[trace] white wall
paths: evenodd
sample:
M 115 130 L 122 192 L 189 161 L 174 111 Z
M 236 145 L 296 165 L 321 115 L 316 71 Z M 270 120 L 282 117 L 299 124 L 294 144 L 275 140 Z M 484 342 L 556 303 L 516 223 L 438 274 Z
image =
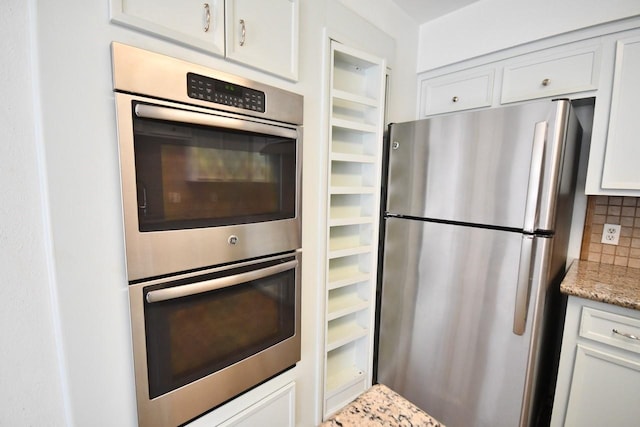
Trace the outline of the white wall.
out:
M 418 28 L 413 19 L 403 11 L 398 8 L 392 0 L 339 0 L 346 6 L 353 10 L 389 36 L 394 41 L 394 50 L 388 59 L 388 65 L 391 69 L 391 91 L 388 103 L 388 122 L 397 122 L 415 119 L 416 93 L 416 77 L 415 73 L 418 49 Z M 375 49 L 374 45 L 369 49 Z
M 321 119 L 326 104 L 322 85 L 326 70 L 324 30 L 327 5 L 336 0 L 301 2 L 300 83 L 293 83 L 201 52 L 109 23 L 109 1 L 68 0 L 62 4 L 45 0 L 11 1 L 0 16 L 0 47 L 3 53 L 1 118 L 3 142 L 0 146 L 2 192 L 0 240 L 1 310 L 0 397 L 3 403 L 0 413 L 0 425 L 22 425 L 133 426 L 137 424 L 123 238 L 117 146 L 109 44 L 114 40 L 170 55 L 300 93 L 305 95 L 303 233 L 303 360 L 290 375 L 297 382 L 297 424 L 308 427 L 319 421 L 322 349 L 321 285 L 324 199 L 318 190 L 326 179 L 323 165 L 317 161 L 327 154 Z M 396 37 L 413 38 L 413 46 L 394 60 L 399 85 L 407 96 L 414 97 L 417 29 L 415 23 L 407 34 L 406 28 L 388 29 Z M 209 415 L 207 423 L 221 421 L 267 388 L 259 388 Z M 409 119 L 414 116 L 414 101 L 392 105 L 393 114 Z M 390 0 L 375 0 L 395 22 L 404 22 L 405 17 L 390 6 Z M 358 23 L 352 23 L 343 30 L 366 37 Z M 374 20 L 385 22 L 384 16 L 372 16 Z
M 46 191 L 42 184 L 44 178 L 42 148 L 37 125 L 37 99 L 34 103 L 35 89 L 33 83 L 29 13 L 33 1 L 12 0 L 4 2 L 0 16 L 0 90 L 2 102 L 0 102 L 0 172 L 0 403 L 0 426 L 34 425 L 65 426 L 64 397 L 56 345 L 52 284 L 49 276 L 50 258 L 46 212 Z
M 467 59 L 559 34 L 640 14 L 640 0 L 609 0 L 604 2 L 600 0 L 538 0 L 529 2 L 508 0 L 481 0 L 462 9 L 420 26 L 417 72 L 426 71 Z

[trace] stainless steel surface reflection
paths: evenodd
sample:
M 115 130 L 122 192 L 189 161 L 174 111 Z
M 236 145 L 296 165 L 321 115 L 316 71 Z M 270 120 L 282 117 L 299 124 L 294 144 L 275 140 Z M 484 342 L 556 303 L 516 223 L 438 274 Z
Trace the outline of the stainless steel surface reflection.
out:
M 526 369 L 534 317 L 528 315 L 526 331 L 523 335 L 512 334 L 516 288 L 520 264 L 520 254 L 523 236 L 517 233 L 393 218 L 388 218 L 387 227 L 385 249 L 383 296 L 381 314 L 378 380 L 396 390 L 437 419 L 444 420 L 451 426 L 489 426 L 497 417 L 503 421 L 502 426 L 517 426 L 525 387 Z M 534 259 L 544 257 L 543 249 L 551 239 L 542 239 L 536 246 Z M 529 313 L 533 313 L 536 297 L 529 299 Z M 531 290 L 532 295 L 538 295 L 539 277 Z
M 559 283 L 564 273 L 575 187 L 581 129 L 568 100 L 554 100 L 445 115 L 390 126 L 388 174 L 379 319 L 377 378 L 449 427 L 534 427 L 544 415 L 544 405 L 552 399 L 553 379 L 563 312 Z
M 550 133 L 554 133 L 558 121 L 563 122 L 567 112 L 550 108 L 551 103 L 544 102 L 521 105 L 517 107 L 478 111 L 473 114 L 459 114 L 393 125 L 392 144 L 397 143 L 398 149 L 392 149 L 390 155 L 387 211 L 412 216 L 523 229 L 535 126 L 537 121 L 547 121 Z M 557 183 L 554 172 L 559 169 L 552 162 L 562 157 L 556 144 L 547 144 L 544 155 L 546 162 L 541 193 L 546 194 L 555 190 Z M 546 211 L 546 205 L 540 205 L 538 229 L 549 229 L 552 225 L 551 212 Z

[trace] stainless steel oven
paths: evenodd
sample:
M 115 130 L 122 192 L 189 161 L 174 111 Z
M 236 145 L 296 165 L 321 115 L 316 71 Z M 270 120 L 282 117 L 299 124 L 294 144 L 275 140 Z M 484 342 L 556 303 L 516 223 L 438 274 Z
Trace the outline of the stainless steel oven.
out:
M 116 98 L 128 279 L 137 280 L 298 249 L 301 245 L 300 214 L 302 97 L 297 94 L 114 42 L 112 47 Z
M 301 216 L 300 212 L 302 96 L 130 46 L 112 43 L 112 53 L 120 161 L 127 270 L 129 290 L 138 416 L 140 426 L 177 426 L 187 422 L 292 367 L 300 360 L 300 312 Z
M 263 258 L 131 285 L 130 292 L 138 416 L 140 426 L 175 426 L 185 423 L 232 398 L 295 365 L 300 358 L 300 251 L 295 253 Z

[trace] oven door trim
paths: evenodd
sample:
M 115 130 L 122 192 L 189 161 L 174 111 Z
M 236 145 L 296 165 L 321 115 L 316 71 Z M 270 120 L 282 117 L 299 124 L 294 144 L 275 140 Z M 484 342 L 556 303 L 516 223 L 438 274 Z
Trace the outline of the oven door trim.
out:
M 120 166 L 127 268 L 127 277 L 130 282 L 232 262 L 295 250 L 301 247 L 301 194 L 302 130 L 300 126 L 282 124 L 244 116 L 123 93 L 115 93 L 117 116 Z M 138 227 L 138 203 L 137 199 L 133 131 L 133 101 L 175 110 L 188 115 L 193 113 L 202 119 L 217 120 L 227 128 L 247 130 L 291 138 L 296 141 L 296 196 L 295 216 L 288 219 L 224 226 L 163 231 L 139 232 Z
M 301 250 L 295 252 L 206 270 L 197 274 L 192 273 L 130 285 L 129 290 L 136 393 L 138 409 L 138 421 L 141 426 L 176 426 L 187 422 L 197 417 L 254 387 L 283 371 L 293 367 L 301 358 Z M 295 256 L 295 261 L 289 265 L 295 272 L 295 331 L 293 336 L 243 360 L 214 373 L 153 399 L 149 399 L 149 390 L 144 311 L 145 288 L 152 285 L 200 275 L 228 270 L 240 266 L 247 266 L 273 260 L 289 258 Z

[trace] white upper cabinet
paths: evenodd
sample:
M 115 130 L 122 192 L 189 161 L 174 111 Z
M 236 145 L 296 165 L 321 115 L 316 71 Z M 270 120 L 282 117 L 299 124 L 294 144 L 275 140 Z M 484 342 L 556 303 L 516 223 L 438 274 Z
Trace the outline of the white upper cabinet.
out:
M 298 0 L 227 0 L 226 23 L 226 47 L 227 57 L 236 61 L 262 69 L 268 70 L 273 73 L 294 80 L 298 79 Z
M 589 149 L 585 189 L 585 194 L 640 197 L 640 145 L 636 129 L 640 82 L 640 18 L 617 25 L 608 25 L 543 40 L 504 51 L 473 59 L 419 74 L 419 118 L 469 109 L 498 107 L 507 104 L 538 99 L 568 98 L 574 100 L 585 98 L 595 98 L 593 118 L 590 128 L 590 144 L 582 148 Z
M 638 137 L 638 101 L 640 97 L 640 36 L 617 41 L 615 66 L 609 123 L 602 177 L 602 189 L 640 190 L 640 141 Z
M 420 117 L 471 109 L 497 106 L 504 104 L 557 96 L 579 97 L 588 92 L 598 90 L 601 55 L 599 42 L 590 41 L 583 42 L 569 43 L 549 49 L 523 54 L 502 60 L 467 68 L 462 64 L 458 64 L 449 72 L 442 70 L 424 73 L 419 76 L 420 90 Z
M 219 55 L 224 55 L 224 0 L 209 0 L 205 2 L 201 0 L 185 0 L 178 2 L 171 0 L 111 0 L 111 17 L 112 21 L 191 46 Z
M 538 98 L 582 92 L 596 89 L 597 85 L 599 54 L 598 45 L 583 50 L 564 52 L 559 55 L 555 55 L 545 52 L 540 55 L 536 55 L 521 62 L 517 61 L 513 64 L 508 64 L 504 68 L 502 88 L 501 103 L 506 103 Z
M 460 73 L 453 76 L 446 76 L 423 81 L 420 88 L 422 100 L 420 108 L 421 117 L 447 112 L 458 111 L 482 107 L 491 106 L 494 78 L 494 69 L 483 70 L 474 70 L 470 73 Z
M 207 0 L 203 1 L 187 0 L 180 1 L 168 0 L 111 0 L 111 21 L 217 55 L 225 57 L 244 64 L 291 80 L 298 80 L 298 20 L 299 0 Z

